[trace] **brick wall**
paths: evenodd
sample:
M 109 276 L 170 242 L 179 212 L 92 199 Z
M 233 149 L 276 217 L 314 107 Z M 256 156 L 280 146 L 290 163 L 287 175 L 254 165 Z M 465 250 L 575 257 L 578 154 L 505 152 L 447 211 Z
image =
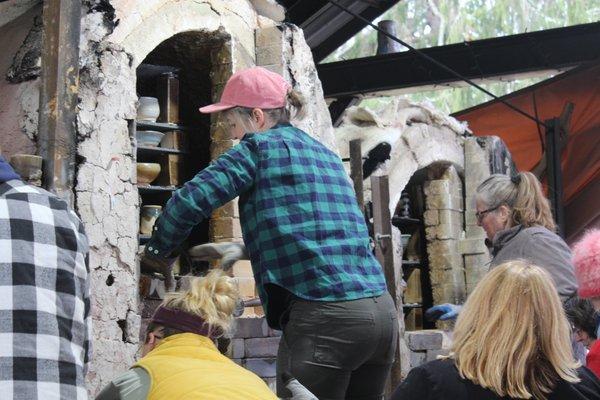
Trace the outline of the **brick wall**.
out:
M 453 166 L 449 166 L 434 179 L 425 182 L 424 187 L 426 210 L 424 214 L 424 220 L 426 227 L 427 251 L 429 260 L 430 276 L 434 304 L 451 303 L 463 303 L 466 296 L 465 289 L 465 272 L 462 258 L 459 251 L 459 245 L 463 230 L 463 216 L 464 204 L 461 178 Z
M 259 376 L 275 391 L 276 358 L 281 334 L 281 331 L 276 331 L 269 328 L 264 317 L 255 317 L 253 318 L 239 318 L 236 322 L 236 330 L 234 335 L 227 345 L 226 354 L 236 362 Z
M 231 75 L 238 71 L 255 65 L 254 57 L 237 41 L 233 39 L 223 46 L 214 50 L 211 54 L 211 59 L 213 67 L 211 71 L 211 78 L 213 89 L 212 97 L 214 102 L 219 100 L 225 84 Z M 209 225 L 209 236 L 212 241 L 241 241 L 242 237 L 237 202 L 237 198 L 213 212 Z M 211 139 L 211 158 L 214 159 L 235 145 L 236 141 L 232 140 L 222 120 L 221 113 L 212 114 L 212 120 L 210 133 Z
M 465 237 L 461 240 L 459 248 L 461 254 L 463 255 L 466 274 L 466 293 L 470 294 L 475 286 L 487 271 L 487 266 L 490 260 L 490 257 L 484 241 L 486 236 L 485 231 L 477 225 L 477 221 L 475 215 L 476 210 L 475 205 L 475 192 L 478 185 L 486 178 L 490 175 L 489 153 L 480 145 L 481 138 L 470 137 L 465 139 Z

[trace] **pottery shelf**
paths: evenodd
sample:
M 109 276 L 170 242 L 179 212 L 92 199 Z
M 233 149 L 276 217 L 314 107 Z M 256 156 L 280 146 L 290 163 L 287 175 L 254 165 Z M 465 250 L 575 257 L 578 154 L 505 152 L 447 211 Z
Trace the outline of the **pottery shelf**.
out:
M 143 185 L 138 185 L 138 190 L 141 194 L 150 193 L 158 193 L 171 192 L 177 190 L 178 188 L 174 186 L 163 186 Z
M 190 129 L 188 126 L 181 125 L 170 123 L 156 122 L 144 121 L 136 121 L 136 130 L 154 130 L 162 132 L 170 131 L 174 130 L 189 131 Z
M 191 176 L 192 172 L 197 171 L 205 156 L 195 157 L 198 150 L 204 151 L 203 147 L 208 138 L 192 138 L 192 132 L 203 128 L 195 125 L 189 115 L 197 116 L 194 110 L 179 110 L 180 98 L 197 93 L 184 84 L 180 87 L 177 75 L 179 68 L 173 66 L 142 64 L 136 70 L 138 80 L 136 88 L 139 96 L 137 115 L 130 123 L 131 136 L 136 138 L 134 142 L 138 166 L 138 183 L 137 187 L 140 201 L 140 225 L 137 237 L 139 246 L 147 246 L 150 241 L 152 227 L 174 192 L 180 188 Z M 153 284 L 145 288 L 149 290 L 145 295 L 140 291 L 142 298 L 157 299 L 155 294 L 165 292 L 164 284 L 157 281 L 164 281 L 164 277 L 149 266 L 141 262 L 140 285 L 146 285 L 149 279 Z M 175 278 L 195 271 L 192 261 L 182 256 L 174 270 Z M 143 163 L 161 165 L 157 174 L 148 170 L 155 171 L 157 166 L 139 166 Z M 191 235 L 194 241 L 205 233 L 193 231 Z M 181 249 L 183 255 L 188 247 L 187 241 Z
M 140 275 L 148 277 L 152 279 L 156 279 L 161 281 L 165 281 L 165 277 L 160 273 L 151 271 L 144 270 L 140 270 Z M 185 275 L 173 274 L 175 280 L 179 280 L 185 277 Z
M 163 281 L 165 280 L 164 276 L 160 273 L 152 271 L 150 271 L 143 269 L 145 270 L 141 270 L 140 273 L 141 275 L 149 277 L 153 279 L 157 279 Z M 177 279 L 179 279 L 184 276 L 182 275 L 175 275 L 173 276 Z
M 421 263 L 420 261 L 416 261 L 402 260 L 402 267 L 405 268 L 412 268 L 412 269 L 421 267 Z
M 393 217 L 392 218 L 392 225 L 393 225 L 401 230 L 408 228 L 413 228 L 418 227 L 418 226 L 421 222 L 421 220 L 414 218 L 395 216 Z
M 176 154 L 187 155 L 191 153 L 181 150 L 176 149 L 157 147 L 139 146 L 137 147 L 138 155 L 145 155 L 168 154 Z
M 403 304 L 403 311 L 405 318 L 410 314 L 411 314 L 411 311 L 419 309 L 423 309 L 423 305 L 420 303 L 409 303 L 407 304 Z

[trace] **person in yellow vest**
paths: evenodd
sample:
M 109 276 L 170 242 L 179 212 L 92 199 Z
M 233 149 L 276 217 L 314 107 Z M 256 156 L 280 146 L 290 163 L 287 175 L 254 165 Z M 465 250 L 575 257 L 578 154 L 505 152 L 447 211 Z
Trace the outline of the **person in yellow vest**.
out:
M 188 290 L 166 294 L 165 299 L 155 312 L 146 331 L 146 336 L 141 359 L 132 368 L 109 383 L 95 399 L 100 400 L 161 400 L 165 399 L 242 400 L 264 400 L 277 399 L 273 393 L 260 378 L 220 353 L 213 341 L 228 332 L 233 322 L 233 316 L 238 300 L 238 293 L 234 282 L 220 270 L 213 270 L 204 277 L 192 278 Z

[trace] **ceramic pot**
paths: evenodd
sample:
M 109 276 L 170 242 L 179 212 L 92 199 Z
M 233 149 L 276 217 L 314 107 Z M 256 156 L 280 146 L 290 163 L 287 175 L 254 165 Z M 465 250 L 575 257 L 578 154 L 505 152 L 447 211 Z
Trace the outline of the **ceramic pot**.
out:
M 156 205 L 143 205 L 140 218 L 140 234 L 147 235 L 152 234 L 152 230 L 155 222 L 162 210 L 162 206 Z
M 43 161 L 42 157 L 36 155 L 22 154 L 15 154 L 10 159 L 10 163 L 14 169 L 21 177 L 25 181 L 30 184 L 37 186 L 41 186 L 42 182 L 42 163 Z
M 413 235 L 403 233 L 403 234 L 400 235 L 400 241 L 402 244 L 402 254 L 406 254 L 406 250 L 408 250 L 408 242 L 410 241 L 410 237 Z
M 156 131 L 137 131 L 136 134 L 137 142 L 138 146 L 157 147 L 163 138 L 164 134 L 160 132 Z
M 412 235 L 410 234 L 401 234 L 401 242 L 403 250 L 407 248 L 408 244 L 409 241 Z
M 157 178 L 161 170 L 160 164 L 156 163 L 137 163 L 136 170 L 137 168 L 137 178 L 138 184 L 149 184 Z
M 156 120 L 160 114 L 160 109 L 158 99 L 153 97 L 139 97 L 137 112 L 137 117 L 136 117 L 138 121 L 143 121 L 156 122 Z

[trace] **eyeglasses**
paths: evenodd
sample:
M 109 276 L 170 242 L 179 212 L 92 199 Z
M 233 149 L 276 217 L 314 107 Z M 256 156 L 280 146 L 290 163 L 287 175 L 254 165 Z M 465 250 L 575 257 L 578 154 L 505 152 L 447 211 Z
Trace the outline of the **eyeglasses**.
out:
M 475 215 L 477 219 L 478 222 L 481 223 L 485 215 L 489 213 L 490 212 L 494 211 L 500 207 L 498 206 L 491 208 L 478 212 L 475 213 Z

